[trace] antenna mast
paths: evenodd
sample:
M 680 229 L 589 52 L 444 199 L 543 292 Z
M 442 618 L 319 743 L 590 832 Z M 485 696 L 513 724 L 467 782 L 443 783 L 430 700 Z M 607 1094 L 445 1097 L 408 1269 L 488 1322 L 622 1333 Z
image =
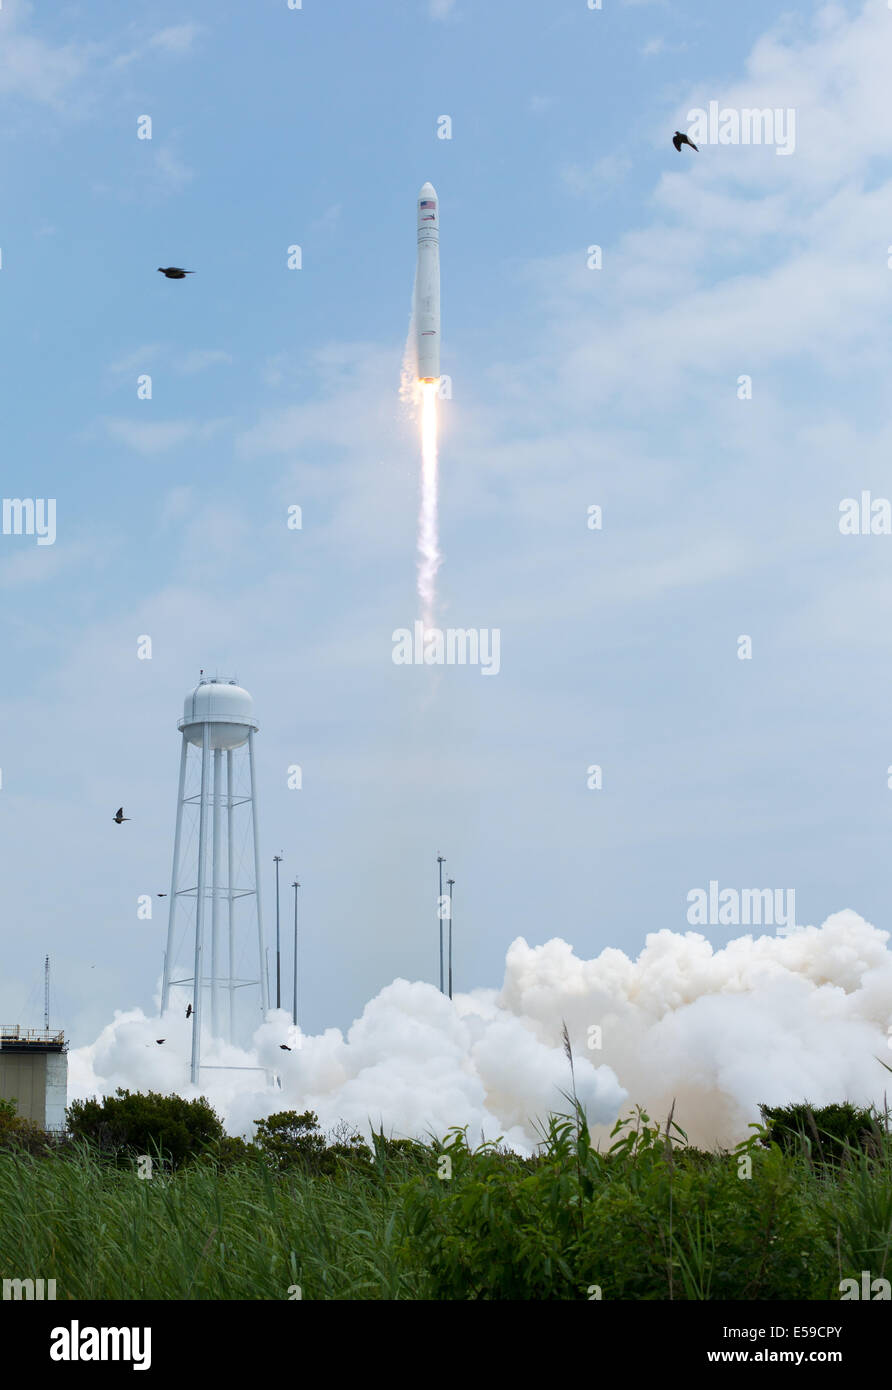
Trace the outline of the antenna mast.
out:
M 50 987 L 50 959 L 48 954 L 45 959 L 45 987 L 44 1010 L 44 1027 L 45 1031 L 49 1032 L 49 1009 Z

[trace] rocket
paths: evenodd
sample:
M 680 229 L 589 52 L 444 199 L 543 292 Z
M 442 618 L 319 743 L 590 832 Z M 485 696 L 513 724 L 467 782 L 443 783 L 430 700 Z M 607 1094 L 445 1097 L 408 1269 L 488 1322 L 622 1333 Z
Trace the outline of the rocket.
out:
M 440 376 L 440 283 L 439 260 L 439 219 L 437 194 L 431 183 L 427 181 L 420 190 L 417 208 L 417 260 L 415 290 L 415 314 L 417 341 L 417 376 L 422 382 L 435 382 Z

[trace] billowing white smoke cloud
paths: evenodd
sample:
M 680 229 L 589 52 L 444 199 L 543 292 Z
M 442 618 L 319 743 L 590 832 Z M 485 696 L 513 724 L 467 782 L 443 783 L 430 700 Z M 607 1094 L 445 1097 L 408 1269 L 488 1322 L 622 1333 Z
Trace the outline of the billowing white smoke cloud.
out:
M 396 1136 L 444 1135 L 452 1126 L 467 1126 L 472 1142 L 499 1137 L 523 1152 L 535 1147 L 538 1121 L 552 1111 L 566 1111 L 570 1077 L 559 1035 L 565 1019 L 573 1042 L 576 1089 L 593 1127 L 609 1126 L 639 1102 L 655 1117 L 665 1117 L 674 1097 L 677 1118 L 693 1142 L 706 1148 L 744 1138 L 761 1102 L 881 1102 L 888 1076 L 875 1058 L 892 1059 L 887 1040 L 892 1019 L 892 956 L 883 933 L 849 910 L 786 937 L 742 937 L 717 950 L 700 934 L 663 931 L 650 935 L 637 961 L 612 948 L 585 962 L 560 938 L 533 949 L 517 938 L 508 949 L 503 987 L 448 999 L 431 985 L 397 979 L 372 1000 L 344 1037 L 338 1029 L 296 1040 L 285 1011 L 272 1011 L 255 1036 L 252 1054 L 218 1044 L 204 1048 L 202 1063 L 257 1070 L 203 1070 L 201 1090 L 224 1116 L 231 1132 L 248 1134 L 255 1119 L 282 1109 L 315 1109 L 325 1129 L 343 1120 L 367 1133 L 370 1125 Z M 116 1086 L 197 1094 L 188 1082 L 191 1027 L 178 1000 L 162 1021 L 119 1011 L 94 1044 L 71 1052 L 69 1098 L 113 1092 Z

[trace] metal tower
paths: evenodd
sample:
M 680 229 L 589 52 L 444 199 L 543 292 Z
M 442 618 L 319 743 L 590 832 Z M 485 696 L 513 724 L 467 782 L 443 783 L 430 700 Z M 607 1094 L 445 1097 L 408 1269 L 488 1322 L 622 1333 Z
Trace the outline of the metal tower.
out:
M 183 718 L 178 721 L 182 741 L 166 952 L 164 960 L 161 1010 L 168 1010 L 171 986 L 192 985 L 192 1024 L 191 1081 L 199 1084 L 202 1029 L 205 1002 L 211 1003 L 210 1036 L 236 1042 L 236 990 L 257 990 L 254 1021 L 264 1017 L 268 1008 L 262 921 L 254 748 L 254 736 L 258 729 L 250 694 L 230 679 L 203 676 L 185 700 Z M 237 961 L 247 961 L 249 978 L 238 977 Z M 247 753 L 247 787 L 239 788 L 244 782 L 245 748 Z M 199 789 L 189 793 L 190 776 Z M 184 819 L 189 824 L 184 850 Z

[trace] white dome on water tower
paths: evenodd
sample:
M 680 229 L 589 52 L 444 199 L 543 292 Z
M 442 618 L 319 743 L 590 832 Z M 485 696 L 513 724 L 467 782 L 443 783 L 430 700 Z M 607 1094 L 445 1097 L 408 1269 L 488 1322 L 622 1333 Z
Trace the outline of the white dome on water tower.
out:
M 220 677 L 203 677 L 193 691 L 185 697 L 183 718 L 177 724 L 190 744 L 201 748 L 203 739 L 203 724 L 209 724 L 209 748 L 232 750 L 244 746 L 251 730 L 257 731 L 258 725 L 253 714 L 253 700 L 250 694 L 232 679 Z

